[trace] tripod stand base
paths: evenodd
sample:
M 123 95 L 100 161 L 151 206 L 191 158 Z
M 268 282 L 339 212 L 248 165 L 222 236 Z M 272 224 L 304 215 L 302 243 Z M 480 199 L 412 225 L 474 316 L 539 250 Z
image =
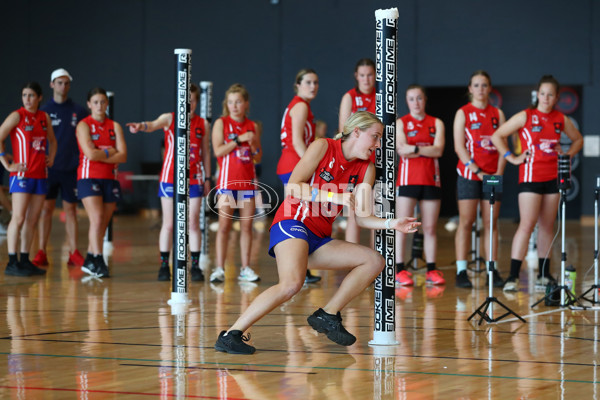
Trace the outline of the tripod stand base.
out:
M 565 285 L 563 286 L 558 286 L 553 290 L 545 296 L 532 305 L 531 308 L 533 308 L 541 302 L 551 298 L 557 291 L 560 296 L 560 291 L 565 291 L 565 304 L 558 304 L 562 307 L 567 307 L 574 304 L 584 309 L 588 308 L 580 303 L 578 299 L 574 296 L 570 289 Z
M 497 322 L 505 317 L 509 315 L 513 315 L 524 323 L 527 323 L 524 319 L 502 303 L 497 298 L 493 297 L 487 297 L 485 301 L 474 312 L 468 319 L 469 322 L 475 315 L 479 315 L 481 317 L 477 325 L 481 325 L 482 321 L 484 320 L 489 323 L 493 323 Z M 491 303 L 495 303 L 502 307 L 506 312 L 498 317 L 494 318 L 490 317 L 487 313 L 488 309 L 493 304 Z
M 600 300 L 599 301 L 597 301 L 592 298 L 587 298 L 586 295 L 591 292 L 593 297 L 594 292 L 599 290 L 600 286 L 594 284 L 586 291 L 580 295 L 577 299 L 578 300 L 582 299 L 588 301 L 593 304 L 600 304 Z M 600 296 L 599 294 L 598 298 L 600 299 Z

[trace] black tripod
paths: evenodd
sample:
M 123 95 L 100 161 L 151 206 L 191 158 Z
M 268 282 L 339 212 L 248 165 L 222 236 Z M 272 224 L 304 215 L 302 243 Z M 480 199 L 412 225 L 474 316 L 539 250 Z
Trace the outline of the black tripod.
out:
M 600 197 L 600 176 L 596 176 L 596 187 L 594 192 L 595 196 L 594 210 L 594 233 L 595 231 L 594 240 L 595 247 L 594 252 L 594 267 L 595 275 L 594 284 L 577 299 L 585 299 L 593 304 L 599 304 L 600 302 L 598 290 L 600 287 L 599 283 L 598 268 L 598 257 L 599 253 L 598 246 L 598 205 Z M 586 297 L 587 294 L 593 291 L 593 298 Z
M 502 189 L 502 176 L 496 175 L 485 175 L 483 182 L 484 192 L 490 192 L 490 221 L 489 244 L 489 259 L 487 271 L 488 273 L 488 296 L 484 302 L 473 312 L 468 319 L 469 322 L 475 315 L 480 315 L 479 326 L 483 320 L 489 323 L 494 323 L 511 314 L 526 324 L 524 319 L 509 308 L 493 296 L 493 272 L 495 268 L 495 262 L 493 259 L 493 225 L 494 213 L 495 193 L 497 188 L 500 193 Z M 495 319 L 493 313 L 493 303 L 496 303 L 503 308 L 506 312 Z
M 551 302 L 555 294 L 560 292 L 560 300 L 559 305 L 562 307 L 566 307 L 574 304 L 585 309 L 565 283 L 565 269 L 567 257 L 566 253 L 565 236 L 565 221 L 566 199 L 566 191 L 570 186 L 570 157 L 561 155 L 559 157 L 559 178 L 558 182 L 560 197 L 559 209 L 561 221 L 561 260 L 560 283 L 556 288 L 532 305 L 531 308 L 534 308 L 535 306 L 543 301 Z M 565 168 L 563 164 L 565 159 L 568 164 L 569 177 L 562 179 L 561 176 L 561 168 Z

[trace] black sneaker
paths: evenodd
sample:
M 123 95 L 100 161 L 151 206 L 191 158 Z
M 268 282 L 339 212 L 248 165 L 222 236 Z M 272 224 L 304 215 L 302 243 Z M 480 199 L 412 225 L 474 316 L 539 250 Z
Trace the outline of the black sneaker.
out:
M 30 276 L 32 275 L 31 271 L 21 267 L 18 262 L 14 262 L 16 263 L 8 263 L 5 270 L 5 275 L 16 276 Z
M 473 287 L 466 270 L 464 270 L 457 274 L 457 275 L 455 283 L 455 286 L 461 288 L 471 288 Z
M 214 347 L 218 351 L 223 352 L 231 354 L 253 354 L 256 348 L 245 343 L 250 340 L 250 335 L 244 336 L 242 331 L 234 330 L 227 333 L 227 331 L 222 331 L 219 335 Z
M 21 268 L 29 271 L 31 276 L 32 275 L 45 275 L 47 270 L 39 268 L 30 261 L 26 260 L 27 261 L 20 261 L 19 264 Z
M 86 257 L 86 259 L 84 263 L 81 268 L 81 270 L 89 275 L 93 276 L 97 276 L 97 267 L 94 261 L 93 257 Z
M 315 283 L 320 281 L 321 279 L 321 277 L 319 276 L 313 275 L 310 270 L 307 270 L 305 279 L 305 283 Z
M 96 273 L 97 277 L 104 278 L 108 278 L 110 277 L 108 267 L 106 264 L 102 255 L 98 255 L 94 263 L 96 266 Z
M 320 308 L 306 319 L 313 329 L 320 333 L 325 333 L 329 339 L 338 344 L 345 346 L 350 346 L 356 341 L 356 337 L 348 332 L 343 326 L 340 311 L 335 315 L 326 313 L 323 309 Z
M 168 262 L 162 262 L 158 272 L 158 281 L 170 281 L 171 279 L 170 269 L 169 264 Z
M 504 280 L 500 275 L 496 268 L 492 271 L 493 287 L 496 288 L 503 288 L 504 286 L 505 281 Z M 488 275 L 486 273 L 486 286 L 489 286 L 489 278 L 487 278 Z
M 198 265 L 192 265 L 191 270 L 191 280 L 195 282 L 201 282 L 205 280 L 202 270 L 200 269 Z

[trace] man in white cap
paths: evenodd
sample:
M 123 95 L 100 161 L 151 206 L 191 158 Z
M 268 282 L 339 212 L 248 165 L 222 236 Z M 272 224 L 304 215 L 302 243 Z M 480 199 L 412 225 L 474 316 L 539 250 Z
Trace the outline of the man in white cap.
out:
M 33 260 L 34 264 L 38 266 L 48 265 L 46 250 L 52 223 L 52 217 L 59 191 L 61 194 L 63 209 L 65 213 L 65 226 L 69 250 L 68 266 L 82 266 L 84 259 L 77 248 L 77 169 L 79 161 L 79 150 L 75 130 L 78 122 L 88 115 L 88 111 L 68 98 L 71 83 L 73 79 L 67 70 L 60 68 L 51 73 L 50 87 L 53 91 L 53 96 L 41 109 L 50 115 L 58 146 L 54 164 L 48 171 L 48 192 L 39 221 L 39 241 L 40 249 Z

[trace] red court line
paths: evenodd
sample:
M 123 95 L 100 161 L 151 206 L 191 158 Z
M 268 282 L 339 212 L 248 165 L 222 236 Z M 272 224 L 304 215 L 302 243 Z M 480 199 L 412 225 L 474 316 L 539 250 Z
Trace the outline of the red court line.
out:
M 174 394 L 153 393 L 137 392 L 114 391 L 102 390 L 85 390 L 77 389 L 59 388 L 39 387 L 17 386 L 10 386 L 0 385 L 0 388 L 10 389 L 25 390 L 32 390 L 55 391 L 71 392 L 94 393 L 115 394 L 148 396 L 165 397 L 181 397 L 180 395 Z M 225 397 L 219 396 L 218 397 L 210 396 L 183 395 L 186 398 L 215 399 L 243 400 L 247 400 L 249 399 L 241 398 Z

